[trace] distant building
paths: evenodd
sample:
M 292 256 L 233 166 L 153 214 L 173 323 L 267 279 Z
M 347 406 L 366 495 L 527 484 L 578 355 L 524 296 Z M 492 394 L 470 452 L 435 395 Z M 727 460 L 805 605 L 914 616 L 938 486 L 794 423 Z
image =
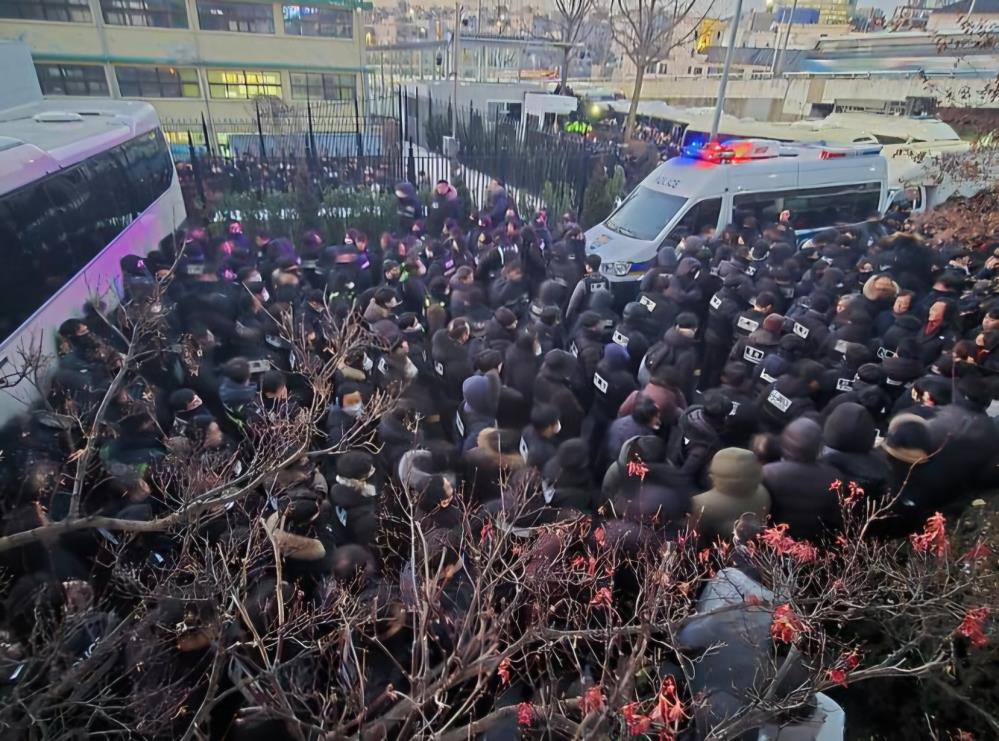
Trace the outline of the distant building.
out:
M 936 8 L 929 13 L 926 27 L 928 31 L 952 30 L 961 26 L 962 23 L 969 23 L 973 26 L 982 26 L 994 29 L 999 23 L 999 0 L 960 0 L 962 1 Z
M 306 101 L 350 101 L 363 96 L 364 42 L 360 10 L 371 7 L 367 0 L 311 0 L 307 2 L 268 2 L 257 0 L 5 0 L 0 3 L 0 38 L 20 39 L 30 47 L 43 93 L 48 97 L 89 96 L 147 100 L 155 106 L 172 143 L 187 144 L 187 130 L 202 140 L 201 115 L 205 116 L 210 128 L 215 120 L 249 120 L 254 114 L 254 100 L 265 98 L 271 108 L 305 106 Z
M 443 80 L 453 76 L 453 69 L 457 66 L 459 80 L 481 82 L 512 82 L 525 79 L 536 80 L 557 80 L 562 59 L 561 49 L 552 41 L 536 38 L 523 38 L 463 33 L 460 42 L 460 60 L 456 66 L 453 59 L 454 43 L 448 31 L 444 39 L 400 41 L 394 44 L 372 46 L 367 49 L 367 57 L 373 84 L 380 91 L 389 92 L 399 85 L 417 81 Z
M 855 11 L 857 0 L 798 0 L 796 14 L 808 10 L 818 10 L 817 24 L 848 24 Z M 778 15 L 777 11 L 786 9 L 789 14 L 792 4 L 787 2 L 776 3 L 772 0 L 768 0 L 767 5 L 768 10 Z M 795 23 L 799 22 L 796 16 Z

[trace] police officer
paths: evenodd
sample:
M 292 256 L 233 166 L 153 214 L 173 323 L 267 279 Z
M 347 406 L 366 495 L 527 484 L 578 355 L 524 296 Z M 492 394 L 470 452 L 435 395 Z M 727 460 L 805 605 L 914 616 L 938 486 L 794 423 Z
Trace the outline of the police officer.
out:
M 630 302 L 624 306 L 622 320 L 615 328 L 611 338 L 612 342 L 628 350 L 631 372 L 636 372 L 641 361 L 652 344 L 643 332 L 643 320 L 648 313 L 645 307 L 637 302 Z M 726 345 L 725 352 L 727 353 L 730 346 Z
M 705 330 L 705 347 L 702 380 L 702 388 L 706 390 L 718 386 L 721 374 L 734 340 L 736 319 L 744 305 L 740 295 L 743 276 L 733 272 L 724 277 L 722 288 L 708 300 L 708 313 Z
M 751 307 L 738 313 L 734 321 L 733 331 L 736 338 L 741 339 L 760 328 L 763 321 L 767 316 L 773 313 L 776 299 L 771 292 L 761 292 L 756 298 Z
M 762 322 L 758 328 L 745 337 L 739 339 L 729 356 L 729 360 L 743 362 L 751 371 L 768 355 L 777 351 L 784 323 L 784 317 L 777 314 L 769 314 Z
M 572 291 L 566 310 L 567 322 L 572 323 L 580 312 L 589 309 L 592 296 L 597 292 L 611 292 L 610 282 L 600 273 L 601 259 L 598 254 L 590 254 L 584 258 L 583 263 L 585 272 L 581 280 L 576 283 Z
M 468 320 L 460 318 L 452 320 L 446 328 L 437 331 L 433 336 L 431 342 L 431 355 L 434 371 L 440 382 L 435 387 L 438 393 L 437 399 L 441 413 L 441 421 L 444 428 L 453 431 L 452 440 L 456 442 L 464 438 L 464 431 L 455 416 L 462 398 L 462 384 L 473 372 L 471 359 L 469 355 L 468 344 L 471 337 L 471 329 Z
M 590 381 L 598 363 L 602 359 L 604 348 L 603 329 L 600 315 L 594 312 L 588 311 L 582 314 L 579 321 L 579 326 L 573 337 L 569 350 L 572 355 L 576 357 L 581 367 L 584 380 Z
M 409 234 L 416 223 L 423 215 L 423 209 L 414 185 L 407 181 L 402 181 L 395 186 L 395 194 L 397 201 L 397 210 L 399 234 L 404 235 Z

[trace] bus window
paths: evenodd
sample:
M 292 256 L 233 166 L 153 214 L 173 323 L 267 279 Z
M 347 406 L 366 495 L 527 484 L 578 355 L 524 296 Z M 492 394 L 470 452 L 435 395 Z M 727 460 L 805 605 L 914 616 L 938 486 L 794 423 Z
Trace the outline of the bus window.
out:
M 160 131 L 156 130 L 127 142 L 120 148 L 124 156 L 131 187 L 136 201 L 134 205 L 135 210 L 140 213 L 146 209 L 169 187 L 172 177 L 172 165 L 166 144 Z
M 93 227 L 106 245 L 131 222 L 141 211 L 135 208 L 132 202 L 134 195 L 131 191 L 131 182 L 119 152 L 106 152 L 90 159 L 86 162 L 92 183 L 101 188 L 101 197 L 92 204 L 91 218 L 93 219 Z
M 691 207 L 674 227 L 664 241 L 663 245 L 668 243 L 675 245 L 684 237 L 692 234 L 698 235 L 709 228 L 713 231 L 717 226 L 721 208 L 721 198 L 715 198 L 698 202 Z

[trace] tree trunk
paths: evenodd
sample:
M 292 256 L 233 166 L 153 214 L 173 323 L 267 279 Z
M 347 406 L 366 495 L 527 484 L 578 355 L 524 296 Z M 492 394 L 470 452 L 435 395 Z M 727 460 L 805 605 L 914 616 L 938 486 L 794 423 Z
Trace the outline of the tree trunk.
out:
M 625 141 L 630 140 L 632 136 L 637 114 L 637 110 L 645 75 L 645 65 L 637 67 L 633 93 L 625 127 L 624 136 Z

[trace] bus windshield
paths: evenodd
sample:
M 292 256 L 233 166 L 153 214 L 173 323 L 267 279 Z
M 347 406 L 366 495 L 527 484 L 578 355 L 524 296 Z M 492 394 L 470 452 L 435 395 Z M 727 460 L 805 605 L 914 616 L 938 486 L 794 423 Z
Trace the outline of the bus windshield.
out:
M 624 236 L 647 241 L 654 240 L 683 207 L 687 202 L 686 197 L 659 192 L 639 185 L 621 204 L 604 223 L 605 227 Z

